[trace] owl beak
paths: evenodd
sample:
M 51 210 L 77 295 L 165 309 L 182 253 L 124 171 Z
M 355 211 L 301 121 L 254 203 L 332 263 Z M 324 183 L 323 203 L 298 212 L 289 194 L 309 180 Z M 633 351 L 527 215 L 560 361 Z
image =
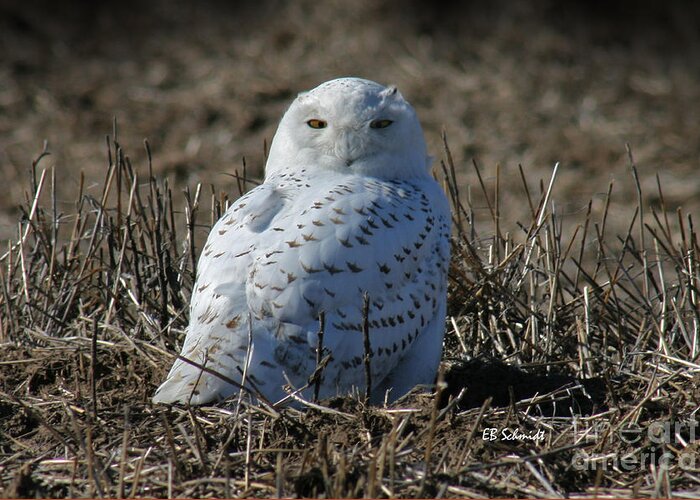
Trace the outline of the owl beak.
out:
M 351 166 L 357 158 L 355 152 L 357 148 L 357 139 L 352 130 L 343 130 L 339 135 L 336 144 L 335 153 L 338 158 L 344 161 L 346 166 Z

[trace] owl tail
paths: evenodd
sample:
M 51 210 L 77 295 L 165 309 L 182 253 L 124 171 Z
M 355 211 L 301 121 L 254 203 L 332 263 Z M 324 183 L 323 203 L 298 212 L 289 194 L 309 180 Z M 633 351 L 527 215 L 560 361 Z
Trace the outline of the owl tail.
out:
M 231 331 L 219 326 L 197 330 L 194 336 L 191 330 L 186 337 L 181 354 L 175 361 L 168 374 L 167 378 L 157 390 L 152 400 L 154 403 L 183 404 L 199 405 L 216 402 L 226 398 L 239 391 L 241 378 L 239 368 L 242 369 L 245 365 L 247 345 L 241 346 L 241 335 L 232 335 Z M 247 329 L 247 322 L 241 326 Z
M 157 389 L 152 401 L 156 403 L 201 405 L 216 402 L 226 398 L 237 392 L 240 386 L 239 378 L 229 378 L 232 374 L 228 371 L 220 377 L 202 369 L 203 364 L 198 366 L 178 358 L 172 367 L 166 380 Z M 216 367 L 211 367 L 212 370 L 217 371 Z M 231 381 L 224 380 L 225 377 Z
M 286 340 L 286 335 L 296 334 L 299 338 L 306 330 L 298 326 L 281 324 L 277 320 L 255 321 L 249 326 L 250 319 L 244 317 L 233 331 L 230 323 L 226 326 L 212 324 L 198 330 L 190 330 L 186 336 L 181 355 L 175 361 L 165 381 L 156 391 L 152 401 L 156 403 L 201 405 L 220 401 L 238 393 L 243 390 L 255 399 L 262 399 L 274 404 L 288 395 L 283 389 L 289 379 L 295 387 L 302 387 L 309 374 L 305 368 L 308 352 L 295 344 L 288 342 L 279 343 L 278 334 Z M 279 364 L 280 355 L 287 363 Z

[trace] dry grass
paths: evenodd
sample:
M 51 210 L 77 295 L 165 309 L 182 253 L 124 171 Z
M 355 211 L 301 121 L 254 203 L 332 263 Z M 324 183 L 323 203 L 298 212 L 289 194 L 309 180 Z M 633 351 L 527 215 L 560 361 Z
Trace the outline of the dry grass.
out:
M 108 166 L 99 200 L 82 190 L 71 212 L 58 213 L 55 191 L 62 178 L 45 166 L 44 154 L 37 159 L 17 235 L 0 256 L 0 420 L 0 478 L 4 496 L 198 496 L 541 497 L 576 496 L 693 496 L 700 487 L 700 465 L 687 462 L 697 454 L 697 411 L 700 400 L 700 309 L 698 297 L 700 249 L 692 218 L 665 206 L 659 186 L 660 212 L 639 205 L 626 235 L 610 235 L 606 228 L 612 185 L 598 220 L 590 208 L 574 226 L 565 227 L 556 210 L 556 167 L 548 180 L 531 179 L 522 169 L 521 203 L 529 205 L 531 220 L 523 225 L 500 219 L 500 170 L 488 186 L 476 162 L 468 178 L 477 180 L 475 189 L 465 189 L 467 165 L 454 165 L 445 141 L 444 162 L 437 172 L 452 200 L 455 226 L 444 364 L 436 394 L 411 394 L 388 408 L 366 407 L 359 398 L 338 398 L 301 410 L 256 406 L 243 397 L 213 408 L 154 407 L 149 399 L 168 369 L 183 338 L 194 267 L 199 249 L 198 227 L 209 227 L 227 206 L 227 195 L 198 186 L 195 192 L 172 193 L 166 180 L 154 178 L 151 162 L 136 169 L 114 139 L 108 139 Z M 488 439 L 489 429 L 506 427 L 526 433 L 543 432 L 541 441 Z M 678 426 L 664 440 L 646 432 L 666 421 Z M 630 182 L 643 194 L 630 151 Z M 253 186 L 240 171 L 239 192 Z M 639 441 L 629 438 L 631 425 L 643 430 Z M 628 466 L 625 456 L 645 463 Z

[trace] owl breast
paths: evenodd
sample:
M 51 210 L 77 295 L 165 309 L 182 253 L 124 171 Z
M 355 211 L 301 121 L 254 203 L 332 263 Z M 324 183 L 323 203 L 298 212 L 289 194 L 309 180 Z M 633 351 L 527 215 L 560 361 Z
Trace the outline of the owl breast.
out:
M 395 300 L 407 284 L 423 280 L 436 258 L 432 248 L 439 239 L 436 217 L 429 198 L 418 183 L 346 176 L 347 178 L 315 179 L 313 189 L 304 182 L 291 188 L 283 178 L 278 188 L 283 194 L 286 189 L 290 199 L 282 210 L 277 213 L 260 239 L 247 281 L 246 292 L 251 310 L 260 316 L 272 316 L 281 321 L 298 323 L 316 321 L 319 311 L 331 312 L 352 304 L 356 306 L 366 291 L 378 302 Z

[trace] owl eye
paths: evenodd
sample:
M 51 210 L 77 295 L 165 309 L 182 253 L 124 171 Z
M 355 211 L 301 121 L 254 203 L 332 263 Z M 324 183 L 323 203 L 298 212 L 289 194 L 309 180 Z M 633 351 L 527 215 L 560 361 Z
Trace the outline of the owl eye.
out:
M 375 120 L 370 123 L 370 127 L 374 129 L 380 129 L 385 128 L 389 126 L 393 123 L 393 121 L 388 119 L 382 119 L 380 120 Z
M 322 129 L 327 127 L 327 122 L 323 120 L 317 119 L 311 119 L 307 121 L 308 126 L 314 129 Z

